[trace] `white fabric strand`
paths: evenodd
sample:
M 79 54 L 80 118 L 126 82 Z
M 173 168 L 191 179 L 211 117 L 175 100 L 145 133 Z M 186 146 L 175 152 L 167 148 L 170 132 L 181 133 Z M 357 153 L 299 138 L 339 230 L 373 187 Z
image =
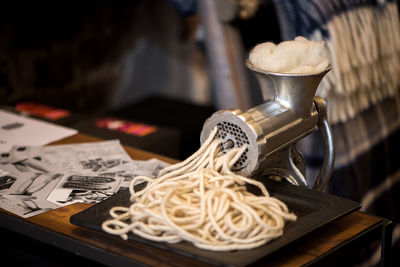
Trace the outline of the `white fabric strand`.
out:
M 176 243 L 184 240 L 192 243 L 199 248 L 217 251 L 226 251 L 240 249 L 249 249 L 260 246 L 282 235 L 284 226 L 286 221 L 296 221 L 296 216 L 290 212 L 285 204 L 276 198 L 270 196 L 264 185 L 257 181 L 238 175 L 231 171 L 233 165 L 247 147 L 233 149 L 224 155 L 220 151 L 221 141 L 214 138 L 217 130 L 213 130 L 208 139 L 198 151 L 182 163 L 170 166 L 160 172 L 159 178 L 153 179 L 146 177 L 136 177 L 130 185 L 131 199 L 133 203 L 130 207 L 115 207 L 110 210 L 110 214 L 113 218 L 102 223 L 103 230 L 111 234 L 119 235 L 126 240 L 130 232 L 148 240 Z M 263 195 L 257 196 L 247 191 L 245 184 L 251 184 L 257 187 Z M 144 181 L 148 182 L 146 188 L 137 192 L 133 186 Z
M 400 32 L 399 17 L 396 2 L 388 3 L 383 7 L 378 8 L 369 6 L 350 9 L 334 16 L 324 27 L 329 31 L 329 37 L 323 38 L 320 29 L 316 30 L 311 34 L 310 39 L 316 41 L 325 41 L 329 52 L 329 57 L 332 65 L 332 69 L 321 83 L 317 94 L 325 98 L 328 104 L 328 118 L 332 124 L 346 122 L 371 106 L 386 98 L 397 96 L 400 83 Z

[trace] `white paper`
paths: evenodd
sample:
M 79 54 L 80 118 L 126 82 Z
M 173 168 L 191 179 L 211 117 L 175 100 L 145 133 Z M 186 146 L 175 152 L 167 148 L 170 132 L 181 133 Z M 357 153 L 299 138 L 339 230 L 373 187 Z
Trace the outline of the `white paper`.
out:
M 0 110 L 0 152 L 6 152 L 14 145 L 44 145 L 78 133 L 76 130 L 31 118 L 18 115 L 2 110 Z
M 59 206 L 47 201 L 43 199 L 39 199 L 35 196 L 13 195 L 0 195 L 0 207 L 13 213 L 25 218 L 40 214 L 42 213 L 59 207 Z
M 62 206 L 78 202 L 96 203 L 108 198 L 123 187 L 128 187 L 134 177 L 141 175 L 149 177 L 156 177 L 159 171 L 170 164 L 156 159 L 142 161 L 132 160 L 123 148 L 118 140 L 110 141 L 96 142 L 66 145 L 46 146 L 23 146 L 15 145 L 4 155 L 0 159 L 0 207 L 23 217 L 29 217 Z
M 59 206 L 45 200 L 63 175 L 55 174 L 49 174 L 39 173 L 25 172 L 15 176 L 16 180 L 8 190 L 4 190 L 0 196 L 0 207 L 25 218 L 33 216 L 59 207 Z
M 50 193 L 54 188 L 63 176 L 63 174 L 45 173 L 38 173 L 26 172 L 14 177 L 18 178 L 9 189 L 7 194 L 13 195 L 17 195 L 34 196 L 43 199 L 47 198 Z
M 43 169 L 49 172 L 72 173 L 72 172 L 85 173 L 96 173 L 124 168 L 133 161 L 123 148 L 118 140 L 110 140 L 112 141 L 95 142 L 65 145 L 59 145 L 42 147 L 38 146 L 14 146 L 9 152 L 7 157 L 0 158 L 0 164 L 5 165 L 10 164 L 18 165 L 11 168 L 18 168 L 22 171 L 22 165 L 27 168 L 40 170 Z M 12 169 L 6 170 L 13 173 Z M 3 166 L 4 170 L 7 167 Z
M 152 178 L 156 177 L 158 175 L 159 171 L 166 167 L 170 165 L 170 164 L 155 158 L 154 158 L 144 161 L 133 161 L 132 168 L 128 170 L 124 171 L 125 172 L 116 174 L 124 178 L 121 183 L 120 188 L 126 187 L 127 188 L 130 184 L 133 178 L 137 176 L 144 176 Z

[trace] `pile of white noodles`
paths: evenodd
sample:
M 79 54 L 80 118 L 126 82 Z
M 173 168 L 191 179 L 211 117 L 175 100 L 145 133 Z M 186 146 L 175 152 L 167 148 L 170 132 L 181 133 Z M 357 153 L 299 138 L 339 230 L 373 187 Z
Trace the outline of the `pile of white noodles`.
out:
M 328 68 L 330 61 L 323 41 L 319 42 L 307 40 L 306 38 L 300 36 L 293 39 L 295 40 L 282 42 L 277 45 L 271 42 L 267 42 L 259 44 L 253 48 L 249 55 L 249 59 L 252 64 L 258 68 L 265 71 L 281 73 L 300 74 L 307 74 L 320 73 Z
M 214 130 L 208 139 L 197 152 L 183 162 L 163 169 L 156 179 L 141 176 L 134 179 L 130 185 L 131 199 L 133 203 L 130 207 L 114 207 L 109 211 L 113 219 L 104 222 L 102 226 L 103 230 L 109 233 L 119 235 L 126 240 L 129 232 L 150 240 L 175 243 L 185 240 L 200 248 L 217 251 L 223 251 L 254 248 L 282 235 L 285 221 L 296 221 L 296 216 L 288 211 L 287 206 L 277 198 L 271 197 L 262 183 L 237 175 L 230 170 L 246 147 L 234 149 L 224 155 L 220 152 L 221 141 L 214 138 L 216 130 Z M 259 188 L 262 195 L 257 196 L 246 191 L 246 183 L 251 184 Z M 135 191 L 134 186 L 143 181 L 147 182 L 146 188 L 140 191 Z

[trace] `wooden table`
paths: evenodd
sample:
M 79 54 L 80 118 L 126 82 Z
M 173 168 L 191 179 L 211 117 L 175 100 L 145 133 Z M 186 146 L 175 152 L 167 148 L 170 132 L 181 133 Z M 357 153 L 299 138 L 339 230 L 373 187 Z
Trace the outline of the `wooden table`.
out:
M 148 265 L 153 266 L 207 266 L 206 263 L 143 244 L 131 241 L 124 241 L 119 237 L 81 227 L 71 224 L 69 220 L 71 216 L 91 206 L 91 204 L 78 203 L 47 212 L 27 219 L 19 217 L 0 209 L 0 227 L 8 231 L 21 234 L 39 242 L 45 243 L 102 264 L 116 266 Z M 382 264 L 386 264 L 390 253 L 391 223 L 387 220 L 359 212 L 353 212 L 320 228 L 281 250 L 259 263 L 260 266 L 278 266 L 323 265 L 331 266 L 343 262 L 346 257 L 353 254 L 359 248 L 364 247 L 372 242 L 377 241 L 382 243 Z M 143 160 L 156 157 L 172 163 L 174 160 L 125 146 L 126 150 L 133 159 Z M 99 139 L 81 134 L 77 134 L 53 144 L 65 144 L 98 141 Z

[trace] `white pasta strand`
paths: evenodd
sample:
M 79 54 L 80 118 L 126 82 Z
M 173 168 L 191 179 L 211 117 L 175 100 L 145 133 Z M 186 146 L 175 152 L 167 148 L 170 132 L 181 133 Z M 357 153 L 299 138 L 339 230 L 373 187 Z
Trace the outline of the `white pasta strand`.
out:
M 264 185 L 257 181 L 236 174 L 230 169 L 247 147 L 229 150 L 225 155 L 220 151 L 221 141 L 215 138 L 216 128 L 199 150 L 186 160 L 181 163 L 170 166 L 161 171 L 157 179 L 140 176 L 135 177 L 130 186 L 131 198 L 133 204 L 129 207 L 115 207 L 110 210 L 111 219 L 102 223 L 103 230 L 111 234 L 120 235 L 123 239 L 128 239 L 128 233 L 132 233 L 149 240 L 172 243 L 176 243 L 184 240 L 192 243 L 199 248 L 217 251 L 226 251 L 240 249 L 249 249 L 260 246 L 282 235 L 284 226 L 286 221 L 296 221 L 296 216 L 290 212 L 285 204 L 276 198 L 270 196 Z M 252 184 L 260 190 L 261 195 L 257 196 L 247 191 L 245 184 Z M 135 191 L 135 185 L 144 181 L 147 182 L 146 188 L 140 191 Z

